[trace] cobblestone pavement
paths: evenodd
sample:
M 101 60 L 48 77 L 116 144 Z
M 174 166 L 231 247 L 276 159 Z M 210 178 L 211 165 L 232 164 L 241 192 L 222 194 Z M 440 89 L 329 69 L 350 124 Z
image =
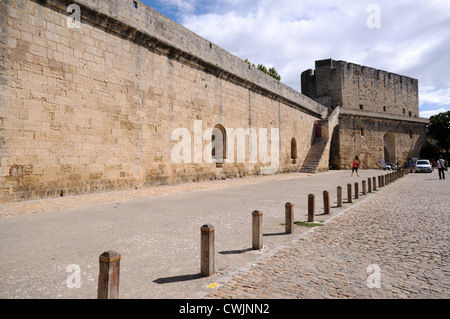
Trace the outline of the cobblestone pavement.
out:
M 450 298 L 450 185 L 448 181 L 440 181 L 437 177 L 437 172 L 431 174 L 410 174 L 392 184 L 384 191 L 370 198 L 344 214 L 327 222 L 325 226 L 318 227 L 273 256 L 261 261 L 248 271 L 237 274 L 225 285 L 205 297 L 207 298 L 246 298 L 253 299 L 266 298 L 270 299 L 313 298 L 387 298 L 391 299 L 404 298 Z

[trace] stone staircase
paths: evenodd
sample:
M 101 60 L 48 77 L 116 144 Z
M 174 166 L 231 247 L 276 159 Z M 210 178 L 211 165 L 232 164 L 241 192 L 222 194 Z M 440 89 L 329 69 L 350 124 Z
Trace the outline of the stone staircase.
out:
M 327 138 L 316 138 L 308 153 L 300 171 L 302 173 L 317 173 L 318 167 L 321 160 L 322 156 L 323 155 L 329 139 Z

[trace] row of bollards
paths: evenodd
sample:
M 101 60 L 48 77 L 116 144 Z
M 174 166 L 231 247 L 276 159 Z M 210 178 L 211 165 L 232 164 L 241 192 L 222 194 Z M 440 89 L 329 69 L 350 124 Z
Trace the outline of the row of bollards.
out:
M 404 170 L 397 171 L 378 176 L 378 184 L 380 188 L 384 186 L 409 173 L 408 171 Z M 362 187 L 361 195 L 367 195 L 367 193 L 371 193 L 377 190 L 377 177 L 367 178 L 369 179 L 361 181 Z M 359 183 L 355 182 L 353 186 L 349 183 L 347 186 L 347 203 L 353 203 L 353 199 L 359 199 L 360 194 L 359 189 Z M 308 198 L 308 222 L 314 222 L 315 210 L 315 195 L 309 193 Z M 329 194 L 326 190 L 323 193 L 324 210 L 324 214 L 330 214 L 330 207 Z M 338 185 L 337 190 L 337 207 L 343 207 L 342 187 Z M 352 190 L 354 187 L 354 195 Z
M 121 256 L 117 253 L 113 251 L 107 251 L 99 256 L 99 267 L 98 290 L 97 295 L 98 299 L 119 299 L 119 286 L 120 264 Z M 212 276 L 215 272 L 215 251 L 214 226 L 207 224 L 200 227 L 201 233 L 201 245 L 200 268 L 201 276 L 206 277 Z M 252 212 L 252 250 L 263 250 L 263 212 L 256 210 Z M 285 203 L 285 234 L 291 234 L 294 232 L 294 205 L 291 203 Z M 397 171 L 378 176 L 378 185 L 380 188 L 409 173 L 406 169 Z M 362 181 L 362 194 L 365 195 L 377 190 L 377 177 L 372 177 Z M 314 222 L 315 214 L 315 194 L 308 194 L 308 222 Z M 352 184 L 347 184 L 347 202 L 352 203 L 353 199 L 359 199 L 359 184 L 355 181 L 354 186 L 355 192 L 353 197 L 352 190 Z M 330 195 L 328 191 L 323 191 L 324 214 L 330 214 Z M 343 207 L 342 194 L 342 186 L 337 186 L 337 207 Z

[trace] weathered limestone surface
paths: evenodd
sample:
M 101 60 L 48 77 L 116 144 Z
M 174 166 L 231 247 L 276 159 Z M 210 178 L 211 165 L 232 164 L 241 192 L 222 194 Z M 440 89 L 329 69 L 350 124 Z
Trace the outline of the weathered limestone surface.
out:
M 418 96 L 418 80 L 405 76 L 369 67 L 343 61 L 337 61 L 330 59 L 324 60 L 316 61 L 315 71 L 309 70 L 302 73 L 302 92 L 306 95 L 318 100 L 329 108 L 334 108 L 337 104 L 346 109 L 365 110 L 375 112 L 399 115 L 405 115 L 415 117 L 419 117 Z
M 421 147 L 425 141 L 425 126 L 428 121 L 419 121 L 395 120 L 392 115 L 391 118 L 383 117 L 374 117 L 373 114 L 364 116 L 364 112 L 354 110 L 349 112 L 342 108 L 339 123 L 339 142 L 332 143 L 337 155 L 331 155 L 333 164 L 337 167 L 350 169 L 352 161 L 355 155 L 358 156 L 362 168 L 379 168 L 381 158 L 394 163 L 398 161 L 401 166 L 405 161 L 419 155 Z
M 419 155 L 421 146 L 425 140 L 425 127 L 429 120 L 419 118 L 418 85 L 418 80 L 404 76 L 351 63 L 329 59 L 316 61 L 315 70 L 304 71 L 301 78 L 302 86 L 302 93 L 312 98 L 331 109 L 340 108 L 339 122 L 332 136 L 330 159 L 330 165 L 335 168 L 350 169 L 352 161 L 357 155 L 363 168 L 379 168 L 381 159 L 403 165 L 405 161 Z
M 251 163 L 248 144 L 245 163 L 226 163 L 219 168 L 213 163 L 194 163 L 193 154 L 189 163 L 173 163 L 171 152 L 178 141 L 171 138 L 175 128 L 186 128 L 192 136 L 191 145 L 194 150 L 194 122 L 201 121 L 201 133 L 219 124 L 226 128 L 239 129 L 267 129 L 267 148 L 270 155 L 271 128 L 279 128 L 279 172 L 299 170 L 313 140 L 313 123 L 327 116 L 326 108 L 289 87 L 264 74 L 236 57 L 138 2 L 138 8 L 133 7 L 133 1 L 110 1 L 90 0 L 76 1 L 54 0 L 43 1 L 9 0 L 0 2 L 0 90 L 0 200 L 11 200 L 70 195 L 134 187 L 146 184 L 164 184 L 260 174 L 264 163 Z M 68 5 L 75 3 L 81 7 L 81 28 L 67 28 Z M 297 160 L 292 161 L 291 142 L 295 138 Z M 201 146 L 209 144 L 207 135 Z

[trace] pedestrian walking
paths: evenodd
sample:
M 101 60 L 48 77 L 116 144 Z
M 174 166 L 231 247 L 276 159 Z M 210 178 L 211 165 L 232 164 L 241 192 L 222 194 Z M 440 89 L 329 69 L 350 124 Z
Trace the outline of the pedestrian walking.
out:
M 359 178 L 358 169 L 359 163 L 357 158 L 356 156 L 352 164 L 352 172 L 351 176 L 353 176 L 353 173 L 356 172 L 356 173 Z
M 441 155 L 439 159 L 437 162 L 437 166 L 439 174 L 439 179 L 445 179 L 445 172 L 444 172 L 446 168 L 445 163 Z

